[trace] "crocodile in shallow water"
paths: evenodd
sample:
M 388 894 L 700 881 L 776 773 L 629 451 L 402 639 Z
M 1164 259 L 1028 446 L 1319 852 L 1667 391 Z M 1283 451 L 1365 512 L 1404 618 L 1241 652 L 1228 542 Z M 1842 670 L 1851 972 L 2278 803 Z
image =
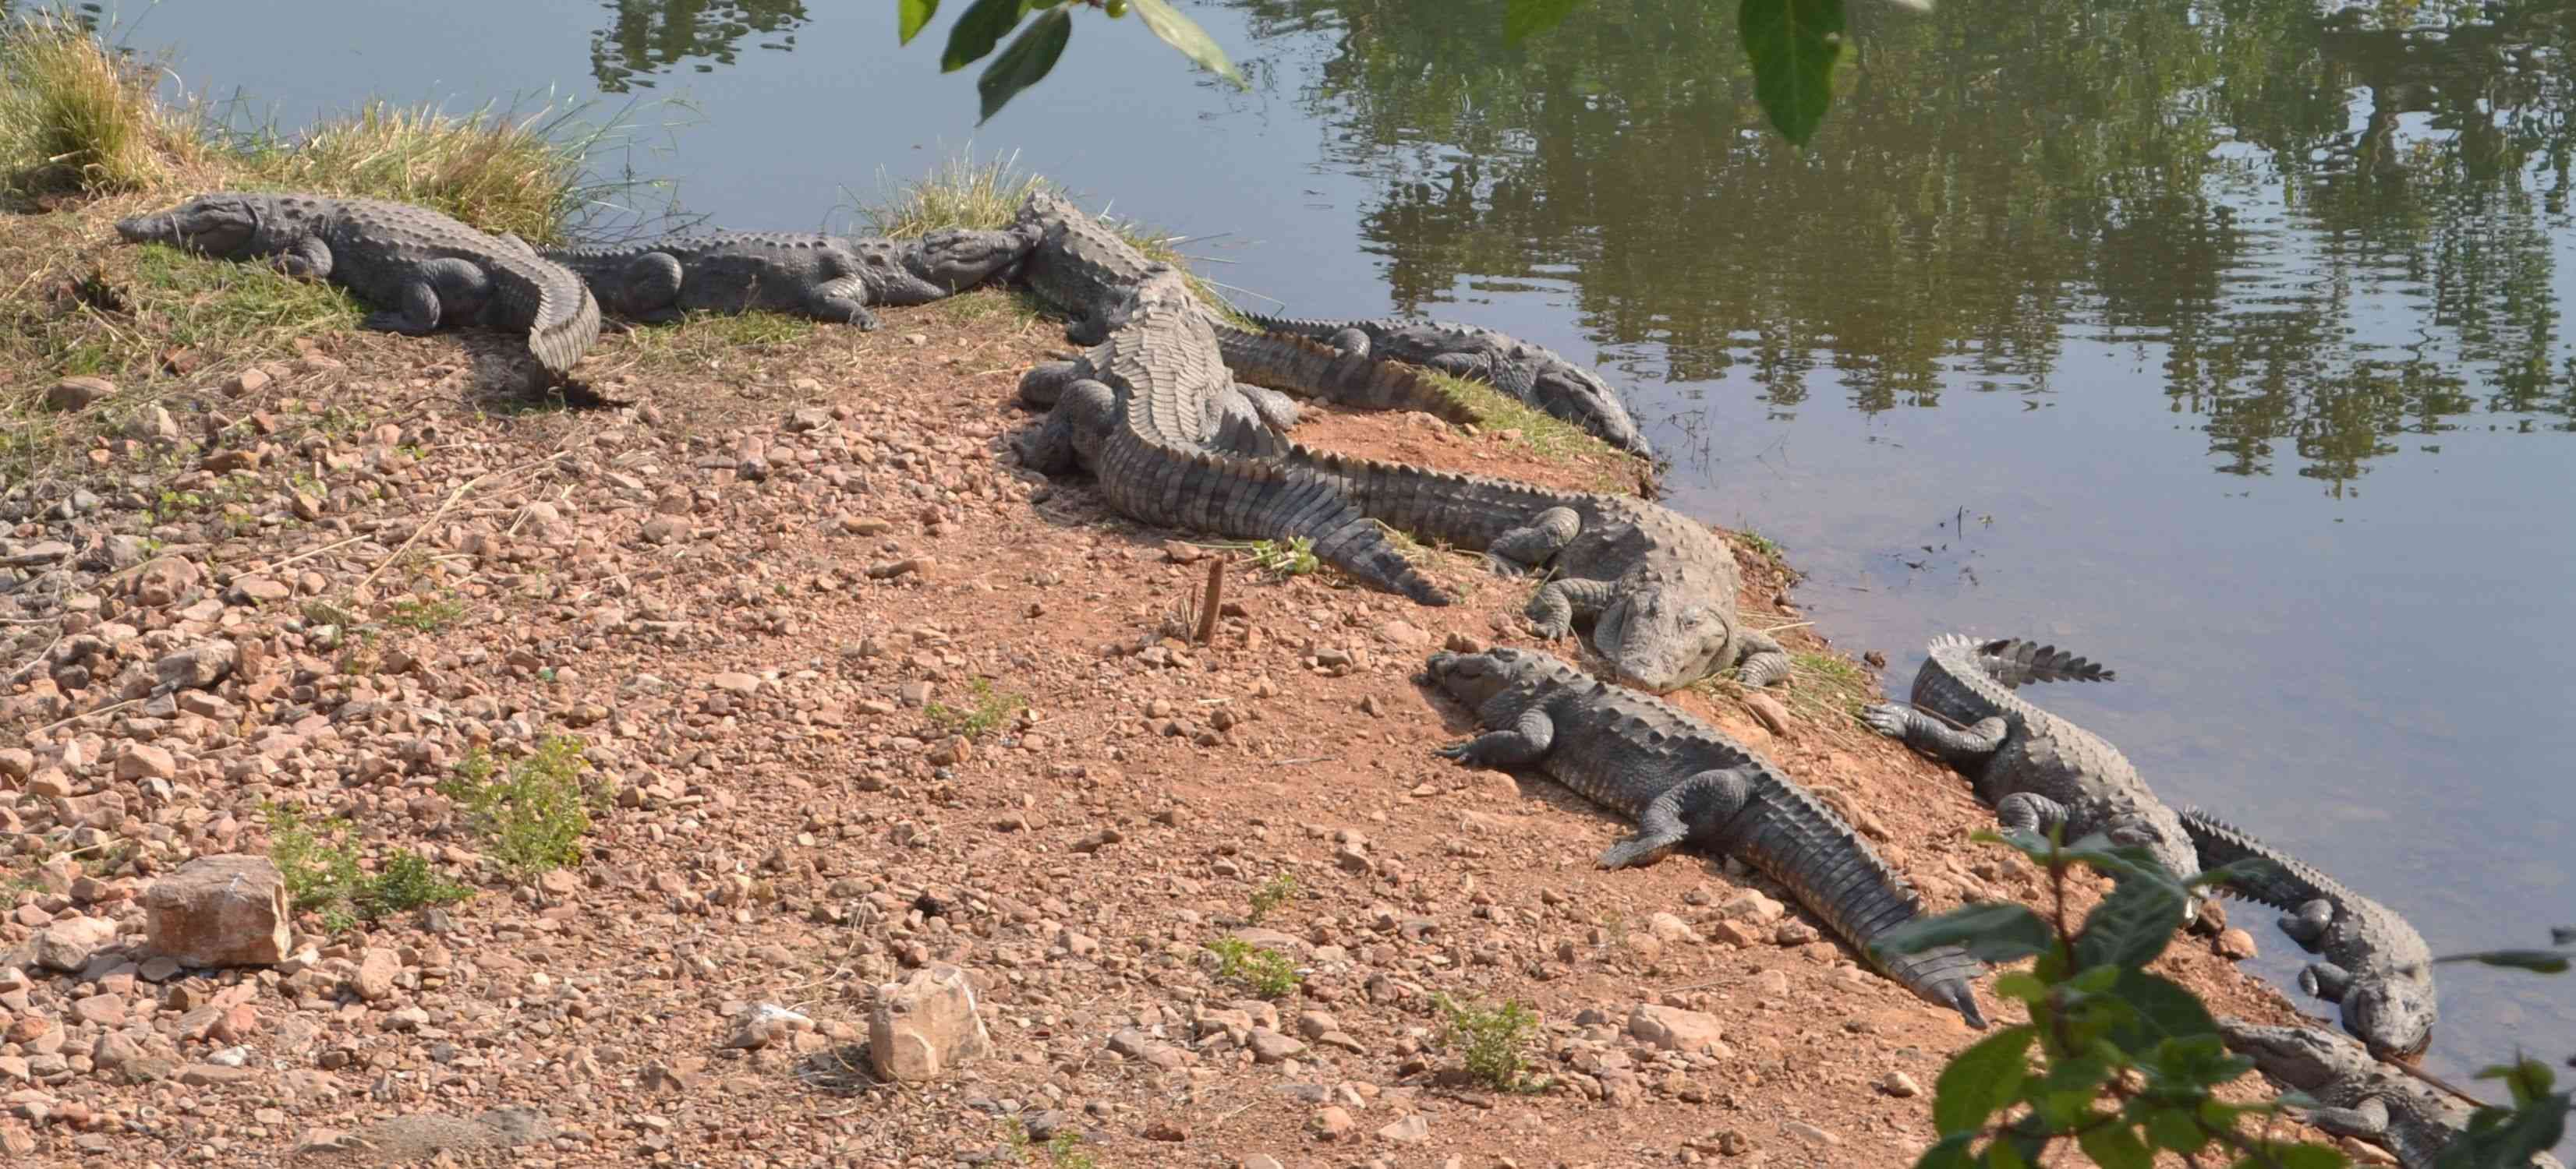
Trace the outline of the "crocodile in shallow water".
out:
M 514 235 L 493 236 L 441 213 L 404 203 L 300 193 L 216 193 L 199 196 L 174 208 L 118 221 L 117 232 L 128 243 L 160 242 L 208 256 L 239 260 L 268 258 L 286 275 L 327 280 L 346 288 L 377 309 L 361 322 L 368 328 L 422 336 L 445 324 L 475 323 L 497 329 L 526 332 L 528 349 L 549 372 L 561 378 L 596 340 L 600 326 L 598 307 L 588 288 L 570 271 L 544 260 Z
M 1241 538 L 1310 540 L 1314 556 L 1364 581 L 1430 605 L 1446 604 L 1450 598 L 1398 553 L 1381 529 L 1351 504 L 1338 480 L 1293 460 L 1241 453 L 1276 449 L 1285 443 L 1266 432 L 1238 393 L 1219 356 L 1214 330 L 1182 273 L 1164 264 L 1131 291 L 1108 338 L 1076 360 L 1039 365 L 1023 377 L 1022 400 L 1054 403 L 1044 423 L 1020 442 L 1022 464 L 1048 474 L 1081 464 L 1094 472 L 1103 498 L 1121 513 L 1145 523 Z
M 1261 329 L 1322 340 L 1346 354 L 1363 359 L 1394 359 L 1422 365 L 1457 377 L 1484 382 L 1524 404 L 1581 427 L 1617 449 L 1651 459 L 1652 449 L 1618 395 L 1599 374 L 1542 346 L 1480 326 L 1426 319 L 1322 320 L 1251 315 L 1245 318 Z
M 2325 959 L 2304 967 L 2299 981 L 2305 991 L 2339 1004 L 2343 1025 L 2381 1059 L 2410 1059 L 2427 1047 L 2438 1012 L 2430 949 L 2412 925 L 2386 906 L 2355 892 L 2320 871 L 2199 810 L 2187 809 L 2180 816 L 2204 867 L 2213 868 L 2252 856 L 2270 862 L 2266 874 L 2231 881 L 2224 890 L 2286 912 L 2277 924 L 2296 941 Z
M 2431 1169 L 2444 1150 L 2467 1129 L 2473 1107 L 2376 1058 L 2353 1040 L 2322 1028 L 2263 1025 L 2226 1017 L 2217 1021 L 2227 1047 L 2251 1059 L 2263 1074 L 2286 1088 L 2305 1093 L 2321 1105 L 2308 1111 L 2308 1121 L 2326 1132 L 2373 1143 L 2387 1149 L 2407 1169 Z M 2531 1169 L 2564 1169 L 2556 1157 L 2540 1152 L 2528 1163 Z
M 2043 835 L 2060 825 L 2067 842 L 2100 831 L 2116 844 L 2145 846 L 2172 875 L 2186 879 L 2199 873 L 2199 858 L 2176 813 L 2153 794 L 2127 758 L 2107 741 L 2020 698 L 2013 690 L 2024 682 L 2113 680 L 2115 672 L 2053 648 L 2018 639 L 1980 641 L 1961 635 L 1941 635 L 1930 642 L 1929 655 L 1913 681 L 1912 710 L 1891 702 L 1866 707 L 1862 717 L 1874 730 L 1951 764 L 1971 776 L 1976 796 L 1993 807 L 2005 827 Z M 2185 919 L 2196 916 L 2196 902 L 2186 901 Z
M 581 275 L 602 305 L 621 316 L 652 323 L 675 321 L 688 311 L 739 312 L 761 310 L 795 313 L 872 330 L 879 324 L 869 307 L 925 304 L 955 294 L 1013 267 L 1029 252 L 1031 233 L 951 228 L 908 240 L 801 233 L 722 231 L 698 232 L 621 246 L 552 249 L 541 254 Z
M 1503 648 L 1476 654 L 1436 653 L 1425 670 L 1432 685 L 1473 709 L 1480 724 L 1493 729 L 1438 753 L 1477 766 L 1536 766 L 1583 796 L 1631 818 L 1638 831 L 1600 855 L 1598 864 L 1609 869 L 1651 864 L 1684 843 L 1731 855 L 1786 886 L 1799 902 L 1892 978 L 1929 1002 L 1955 1010 L 1973 1027 L 1985 1027 L 1971 984 L 1985 966 L 1955 945 L 1905 955 L 1882 954 L 1873 944 L 1884 932 L 1921 914 L 1915 891 L 1841 817 L 1762 758 L 1696 718 L 1653 696 L 1600 682 L 1550 654 Z

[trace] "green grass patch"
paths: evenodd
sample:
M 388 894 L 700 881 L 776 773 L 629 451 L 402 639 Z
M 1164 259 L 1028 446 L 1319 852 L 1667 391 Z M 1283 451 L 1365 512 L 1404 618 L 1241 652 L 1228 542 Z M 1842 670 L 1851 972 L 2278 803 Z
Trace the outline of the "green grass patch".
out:
M 1038 190 L 1063 191 L 1050 179 L 1019 168 L 1017 151 L 978 161 L 970 149 L 947 157 L 918 179 L 896 180 L 880 169 L 877 196 L 872 200 L 844 199 L 873 233 L 896 238 L 909 238 L 944 228 L 998 229 L 1011 225 L 1027 195 Z M 1189 272 L 1190 266 L 1178 248 L 1185 241 L 1178 235 L 1102 211 L 1094 216 L 1151 261 L 1166 262 Z M 1194 272 L 1190 280 L 1203 298 L 1233 317 L 1234 309 Z
M 1749 528 L 1735 532 L 1736 539 L 1756 555 L 1776 563 L 1785 563 L 1784 547 L 1775 541 Z
M 401 912 L 459 902 L 472 896 L 472 888 L 445 879 L 418 854 L 402 850 L 390 858 L 380 873 L 368 875 L 361 866 L 354 830 L 346 820 L 335 816 L 311 821 L 299 810 L 272 803 L 263 806 L 270 825 L 270 858 L 282 874 L 292 910 L 318 912 L 328 933 L 342 933 L 360 921 L 372 921 Z
M 1025 696 L 998 692 L 989 680 L 978 678 L 971 684 L 972 705 L 965 707 L 951 707 L 934 701 L 925 707 L 925 716 L 944 733 L 962 735 L 968 739 L 978 740 L 998 728 L 1029 705 Z
M 453 777 L 439 785 L 438 791 L 454 799 L 497 863 L 516 880 L 528 881 L 580 859 L 580 843 L 592 823 L 581 783 L 584 742 L 575 736 L 549 736 L 542 740 L 533 754 L 504 768 L 488 752 L 474 750 L 456 764 Z
M 432 633 L 451 627 L 467 614 L 466 606 L 460 601 L 448 597 L 428 598 L 412 597 L 392 602 L 381 622 L 390 627 Z
M 1237 938 L 1226 937 L 1207 943 L 1205 948 L 1216 957 L 1215 975 L 1220 979 L 1238 984 L 1261 998 L 1278 999 L 1293 993 L 1302 982 L 1302 975 L 1298 973 L 1292 960 L 1277 951 L 1256 946 Z
M 154 98 L 155 71 L 146 64 L 109 49 L 65 15 L 45 12 L 12 20 L 0 6 L 0 186 L 15 197 L 63 190 L 95 194 L 147 190 L 167 183 L 206 150 L 201 126 L 184 114 L 165 108 Z
M 1435 1003 L 1443 1015 L 1443 1025 L 1434 1042 L 1438 1049 L 1458 1054 L 1468 1077 L 1497 1091 L 1521 1091 L 1543 1086 L 1544 1082 L 1533 1083 L 1524 1076 L 1527 1052 L 1538 1032 L 1539 1017 L 1527 1005 L 1511 1000 L 1495 1008 L 1457 1001 L 1445 995 L 1435 995 Z
M 1605 455 L 1615 468 L 1633 457 L 1611 447 L 1582 428 L 1524 404 L 1489 385 L 1424 367 L 1417 372 L 1452 405 L 1473 419 L 1477 426 L 1487 431 L 1518 430 L 1519 444 L 1535 455 L 1553 461 L 1570 461 L 1579 455 Z
M 1250 900 L 1247 921 L 1252 924 L 1259 924 L 1272 912 L 1295 899 L 1299 890 L 1298 883 L 1292 874 L 1281 873 L 1275 875 L 1254 892 Z
M 1021 291 L 987 287 L 975 289 L 934 302 L 931 309 L 945 325 L 961 329 L 1017 331 L 1044 316 L 1044 307 L 1034 296 Z

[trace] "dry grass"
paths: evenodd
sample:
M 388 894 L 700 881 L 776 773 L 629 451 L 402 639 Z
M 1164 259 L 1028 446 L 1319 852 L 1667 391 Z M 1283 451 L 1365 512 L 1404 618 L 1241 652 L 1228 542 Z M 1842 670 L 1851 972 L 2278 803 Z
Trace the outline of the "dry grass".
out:
M 110 193 L 153 189 L 194 166 L 206 152 L 200 126 L 189 115 L 163 107 L 153 96 L 154 70 L 111 50 L 63 16 L 47 12 L 0 25 L 0 189 L 14 197 L 62 191 Z
M 595 125 L 580 122 L 585 107 L 517 114 L 487 105 L 465 116 L 450 115 L 429 107 L 399 107 L 371 100 L 350 116 L 328 120 L 290 140 L 266 132 L 236 137 L 228 160 L 237 185 L 250 188 L 319 191 L 391 199 L 431 207 L 492 232 L 510 231 L 537 245 L 560 241 L 604 188 L 623 184 L 593 181 L 589 161 L 596 149 L 621 132 L 616 121 Z

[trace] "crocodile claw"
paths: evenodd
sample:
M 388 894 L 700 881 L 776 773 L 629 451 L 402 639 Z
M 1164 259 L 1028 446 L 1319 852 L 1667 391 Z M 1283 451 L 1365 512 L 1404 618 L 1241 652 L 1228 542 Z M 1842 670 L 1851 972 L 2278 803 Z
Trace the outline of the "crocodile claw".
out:
M 1435 749 L 1434 753 L 1439 756 L 1473 764 L 1477 762 L 1473 755 L 1474 740 L 1468 739 L 1443 745 Z
M 1904 707 L 1891 703 L 1877 703 L 1864 707 L 1859 713 L 1860 719 L 1873 730 L 1883 736 L 1900 739 L 1904 737 L 1907 721 L 1907 712 Z

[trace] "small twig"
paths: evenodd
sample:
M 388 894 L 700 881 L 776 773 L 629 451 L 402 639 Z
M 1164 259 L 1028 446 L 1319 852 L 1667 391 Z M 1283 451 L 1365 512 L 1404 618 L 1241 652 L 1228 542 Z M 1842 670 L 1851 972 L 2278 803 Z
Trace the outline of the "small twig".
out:
M 268 571 L 275 571 L 286 566 L 349 544 L 361 542 L 370 537 L 361 535 L 348 538 L 292 555 L 269 566 Z
M 1298 757 L 1273 761 L 1270 765 L 1276 767 L 1281 767 L 1336 760 L 1339 756 L 1316 756 L 1312 757 Z
M 30 737 L 54 730 L 85 718 L 110 713 L 131 706 L 140 704 L 143 699 L 128 699 L 107 706 L 76 714 L 37 729 Z
M 353 595 L 365 592 L 384 571 L 402 560 L 412 547 L 462 498 L 487 480 L 500 476 L 510 476 L 553 463 L 559 452 L 549 452 L 545 457 L 510 468 L 487 472 L 459 486 L 427 517 L 418 525 L 400 547 L 378 565 L 350 591 Z
M 1202 645 L 1211 643 L 1219 615 L 1223 585 L 1225 560 L 1222 556 L 1210 560 L 1207 583 L 1200 616 L 1196 631 L 1195 641 Z

